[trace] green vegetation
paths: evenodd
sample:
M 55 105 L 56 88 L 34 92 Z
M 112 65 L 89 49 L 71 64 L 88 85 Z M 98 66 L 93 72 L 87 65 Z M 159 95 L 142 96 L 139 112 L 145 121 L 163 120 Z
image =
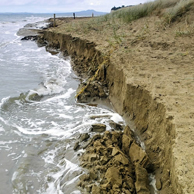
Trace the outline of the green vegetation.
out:
M 190 7 L 194 4 L 194 0 L 156 0 L 156 1 L 138 5 L 117 10 L 110 13 L 102 17 L 105 21 L 118 18 L 122 20 L 127 23 L 138 19 L 144 17 L 152 15 L 159 15 L 164 16 L 166 23 L 170 23 L 175 21 L 177 17 L 181 16 L 188 11 Z
M 180 17 L 188 11 L 189 11 L 190 7 L 194 4 L 194 0 L 182 0 L 178 2 L 175 6 L 170 8 L 165 12 L 165 16 L 168 24 L 169 23 L 176 21 L 177 17 Z
M 194 35 L 194 24 L 190 25 L 185 25 L 187 26 L 183 29 L 184 28 L 179 28 L 178 31 L 177 29 L 175 33 L 176 37 L 189 36 L 190 36 Z
M 90 20 L 84 21 L 81 23 L 72 23 L 66 26 L 66 30 L 69 32 L 73 31 L 77 31 L 78 34 L 84 32 L 85 34 L 89 34 L 93 31 L 97 32 L 100 36 L 104 36 L 107 33 L 109 33 L 109 37 L 110 37 L 108 41 L 110 46 L 114 46 L 116 44 L 122 43 L 125 38 L 128 34 L 122 32 L 122 26 L 135 20 L 148 16 L 156 15 L 160 17 L 160 22 L 157 24 L 165 30 L 166 26 L 174 22 L 179 18 L 189 11 L 192 5 L 194 5 L 194 0 L 155 0 L 155 1 L 142 4 L 134 6 L 126 7 L 120 9 L 112 12 L 103 16 L 92 18 Z M 189 28 L 189 31 L 184 31 L 180 30 L 175 34 L 178 36 L 189 34 L 193 34 L 193 29 Z M 144 37 L 145 34 L 149 34 L 149 29 L 145 26 L 140 35 L 140 37 Z M 106 31 L 106 29 L 112 29 L 112 33 Z
M 74 21 L 65 24 L 66 32 L 75 32 L 81 36 L 86 35 L 92 37 L 97 34 L 99 36 L 99 40 L 101 40 L 105 37 L 104 41 L 106 41 L 106 49 L 103 51 L 105 55 L 108 49 L 112 49 L 117 50 L 117 48 L 121 46 L 124 48 L 124 52 L 132 52 L 132 50 L 128 48 L 127 42 L 129 41 L 131 45 L 135 45 L 141 42 L 149 37 L 154 27 L 156 27 L 157 31 L 164 30 L 170 27 L 173 22 L 181 20 L 180 24 L 173 31 L 174 36 L 178 37 L 189 36 L 194 36 L 194 26 L 193 17 L 189 16 L 188 11 L 194 9 L 194 0 L 155 0 L 155 1 L 130 7 L 125 7 L 118 10 L 114 11 L 109 14 L 84 20 L 81 20 L 81 22 Z M 132 21 L 140 19 L 140 18 L 144 18 L 136 25 L 141 25 L 136 28 L 132 28 L 133 24 Z M 154 23 L 151 25 L 150 21 Z M 156 17 L 150 17 L 152 16 L 158 16 Z

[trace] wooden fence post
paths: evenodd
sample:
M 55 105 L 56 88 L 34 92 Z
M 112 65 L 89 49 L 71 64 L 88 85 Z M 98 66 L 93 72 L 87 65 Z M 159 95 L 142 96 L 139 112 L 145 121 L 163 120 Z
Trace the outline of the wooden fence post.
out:
M 54 13 L 54 17 L 53 26 L 56 27 L 56 15 Z

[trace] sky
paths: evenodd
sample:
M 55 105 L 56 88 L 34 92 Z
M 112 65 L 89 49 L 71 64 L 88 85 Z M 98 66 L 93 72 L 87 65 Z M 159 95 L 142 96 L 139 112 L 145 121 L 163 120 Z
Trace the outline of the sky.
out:
M 124 6 L 131 5 L 136 5 L 142 3 L 148 2 L 148 0 L 0 0 L 0 13 L 7 12 L 21 12 L 42 13 L 57 13 L 74 12 L 92 9 L 93 10 L 105 12 L 110 12 L 111 8 L 115 6 L 117 7 L 119 6 L 126 5 Z

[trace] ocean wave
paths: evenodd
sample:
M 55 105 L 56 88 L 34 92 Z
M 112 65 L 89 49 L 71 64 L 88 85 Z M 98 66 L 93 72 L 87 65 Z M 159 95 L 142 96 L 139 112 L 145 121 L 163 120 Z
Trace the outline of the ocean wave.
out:
M 67 131 L 64 130 L 59 128 L 58 126 L 57 128 L 57 126 L 47 130 L 43 130 L 40 126 L 40 128 L 25 128 L 17 125 L 13 125 L 15 128 L 16 129 L 22 134 L 27 135 L 49 135 L 53 137 L 64 137 L 62 136 L 66 135 Z
M 75 89 L 69 88 L 68 89 L 64 86 L 67 84 L 67 78 L 70 73 L 71 73 L 70 68 L 69 66 L 65 67 L 59 64 L 58 69 L 46 73 L 46 69 L 41 69 L 42 73 L 44 76 L 45 81 L 40 83 L 37 88 L 29 90 L 29 91 L 24 93 L 20 93 L 20 95 L 15 97 L 11 97 L 9 96 L 2 99 L 0 103 L 0 108 L 3 109 L 7 109 L 10 105 L 15 104 L 19 106 L 23 105 L 25 103 L 30 103 L 44 101 L 48 102 L 55 101 L 58 99 L 67 99 L 71 97 L 71 96 L 75 91 Z M 23 56 L 21 56 L 17 59 L 20 60 L 25 61 L 27 57 Z
M 16 44 L 14 43 L 18 44 L 19 43 L 18 39 L 19 41 L 19 37 L 17 37 L 17 38 L 9 41 L 3 42 L 0 44 L 0 48 L 5 47 L 10 44 Z

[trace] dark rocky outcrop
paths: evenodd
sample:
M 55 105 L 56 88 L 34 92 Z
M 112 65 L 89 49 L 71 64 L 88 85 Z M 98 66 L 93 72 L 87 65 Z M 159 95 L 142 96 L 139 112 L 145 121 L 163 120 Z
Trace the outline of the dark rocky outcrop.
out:
M 38 38 L 38 36 L 26 36 L 20 39 L 23 40 L 27 40 L 36 41 Z
M 104 132 L 106 129 L 106 125 L 102 124 L 93 124 L 91 128 L 91 132 Z

